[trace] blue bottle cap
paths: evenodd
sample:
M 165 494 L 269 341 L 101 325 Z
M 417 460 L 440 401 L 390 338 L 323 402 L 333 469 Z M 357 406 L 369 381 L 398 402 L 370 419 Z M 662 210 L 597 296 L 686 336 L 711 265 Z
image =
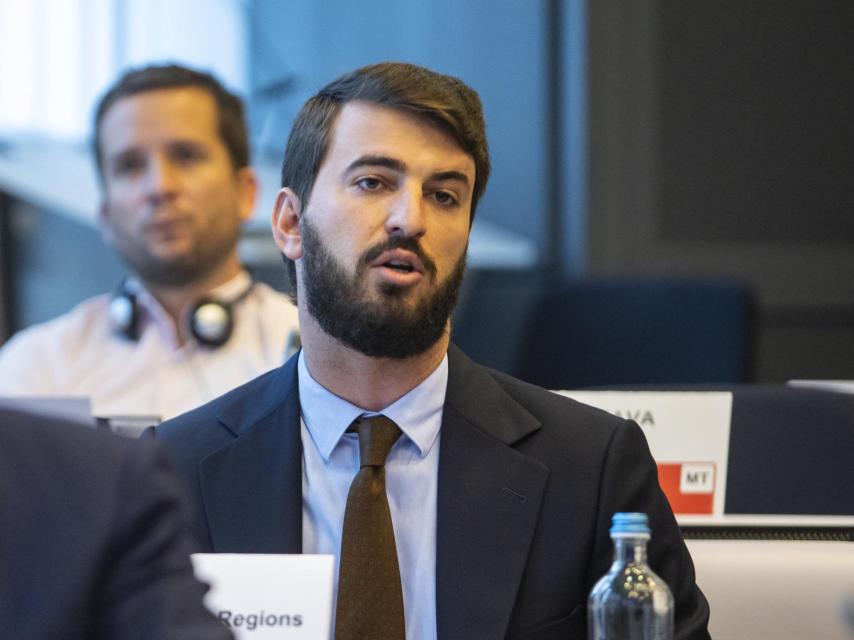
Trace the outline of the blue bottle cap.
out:
M 613 515 L 612 520 L 612 525 L 610 531 L 611 536 L 644 536 L 649 537 L 650 532 L 647 515 L 643 513 L 634 513 L 618 512 Z

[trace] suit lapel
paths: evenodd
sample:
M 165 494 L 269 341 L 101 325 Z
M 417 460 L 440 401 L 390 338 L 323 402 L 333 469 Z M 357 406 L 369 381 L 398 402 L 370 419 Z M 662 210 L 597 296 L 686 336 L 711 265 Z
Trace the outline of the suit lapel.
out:
M 205 512 L 214 552 L 273 553 L 302 553 L 302 470 L 299 405 L 295 356 L 267 380 L 266 386 L 250 394 L 245 394 L 240 401 L 228 406 L 219 416 L 220 422 L 236 436 L 234 441 L 203 459 L 199 466 L 199 478 Z
M 511 445 L 539 428 L 539 422 L 506 394 L 492 377 L 452 346 L 449 352 L 449 382 L 441 435 L 437 516 L 437 622 L 439 638 L 486 637 L 504 637 L 516 597 L 539 513 L 541 499 L 548 477 L 548 468 L 513 449 Z

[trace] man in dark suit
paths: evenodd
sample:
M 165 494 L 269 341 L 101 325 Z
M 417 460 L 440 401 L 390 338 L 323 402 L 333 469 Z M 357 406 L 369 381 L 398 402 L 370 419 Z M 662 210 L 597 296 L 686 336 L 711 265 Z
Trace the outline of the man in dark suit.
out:
M 195 579 L 188 555 L 192 547 L 186 496 L 177 487 L 181 484 L 153 446 L 57 420 L 0 406 L 0 637 L 12 640 L 102 639 L 224 639 L 232 636 L 201 604 L 205 588 Z
M 156 434 L 171 450 L 194 489 L 201 514 L 199 533 L 206 549 L 218 552 L 334 553 L 339 564 L 335 638 L 584 638 L 586 595 L 613 559 L 608 529 L 614 511 L 647 512 L 652 527 L 651 564 L 675 592 L 677 638 L 707 638 L 708 605 L 695 583 L 693 565 L 657 480 L 656 467 L 638 426 L 474 364 L 450 342 L 450 315 L 459 290 L 473 215 L 488 178 L 489 162 L 479 97 L 461 81 L 412 65 L 387 63 L 358 69 L 327 86 L 305 104 L 294 125 L 285 154 L 282 185 L 273 214 L 273 233 L 297 288 L 303 351 L 280 368 L 197 410 L 157 427 Z

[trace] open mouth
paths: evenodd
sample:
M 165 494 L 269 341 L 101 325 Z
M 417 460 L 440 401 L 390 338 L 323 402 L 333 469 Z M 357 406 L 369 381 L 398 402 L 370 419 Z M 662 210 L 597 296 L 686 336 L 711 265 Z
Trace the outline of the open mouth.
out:
M 402 261 L 392 260 L 381 264 L 385 267 L 397 271 L 401 273 L 412 273 L 415 269 L 410 263 Z
M 412 252 L 401 249 L 393 249 L 384 252 L 372 263 L 374 267 L 381 267 L 402 275 L 411 274 L 419 274 L 424 272 L 424 267 L 419 257 Z

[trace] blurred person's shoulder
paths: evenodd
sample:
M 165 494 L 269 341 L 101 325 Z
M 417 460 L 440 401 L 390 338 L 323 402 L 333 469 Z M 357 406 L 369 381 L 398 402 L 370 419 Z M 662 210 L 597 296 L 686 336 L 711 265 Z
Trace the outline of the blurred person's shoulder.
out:
M 191 637 L 224 638 L 231 636 L 202 605 L 203 586 L 194 578 L 188 555 L 197 547 L 190 530 L 190 508 L 183 483 L 156 443 L 130 439 L 58 418 L 0 406 L 0 500 L 8 517 L 0 525 L 0 563 L 5 568 L 0 589 L 0 609 L 10 614 L 0 617 L 0 637 L 20 637 L 20 629 L 40 629 L 25 637 L 187 638 Z M 19 593 L 28 593 L 28 607 L 8 607 L 8 603 L 19 602 Z
M 32 325 L 15 333 L 0 350 L 0 357 L 21 352 L 44 351 L 53 349 L 60 345 L 64 351 L 73 351 L 91 340 L 102 339 L 112 331 L 109 316 L 109 308 L 111 297 L 108 293 L 83 300 L 69 311 L 44 322 Z
M 104 294 L 83 301 L 69 311 L 48 321 L 30 326 L 14 334 L 0 349 L 0 394 L 60 394 L 67 390 L 69 379 L 73 379 L 82 360 L 81 356 L 94 344 L 102 345 L 113 339 L 113 334 L 109 317 L 110 294 Z

